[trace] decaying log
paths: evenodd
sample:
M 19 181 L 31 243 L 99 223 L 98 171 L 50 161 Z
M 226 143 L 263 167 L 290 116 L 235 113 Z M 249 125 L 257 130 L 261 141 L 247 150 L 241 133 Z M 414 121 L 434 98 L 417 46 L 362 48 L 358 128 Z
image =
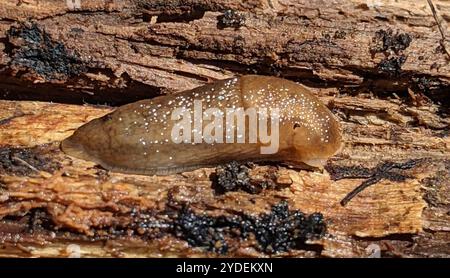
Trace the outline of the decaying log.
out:
M 412 88 L 432 94 L 447 89 L 450 83 L 450 67 L 443 46 L 438 26 L 426 1 L 374 1 L 370 0 L 338 1 L 292 1 L 288 0 L 252 1 L 145 1 L 118 0 L 108 1 L 80 1 L 80 7 L 68 5 L 64 1 L 4 0 L 0 9 L 0 62 L 3 99 L 35 99 L 72 102 L 90 101 L 104 103 L 124 103 L 141 98 L 193 88 L 207 81 L 229 77 L 237 73 L 252 73 L 276 75 L 312 83 L 316 86 L 369 86 L 380 91 Z M 446 32 L 450 11 L 449 2 L 434 0 L 441 24 Z
M 219 1 L 81 1 L 81 7 L 68 6 L 64 1 L 5 0 L 0 7 L 0 97 L 0 155 L 0 256 L 193 256 L 367 257 L 380 247 L 382 257 L 450 257 L 450 153 L 448 95 L 450 84 L 450 65 L 445 50 L 448 42 L 443 40 L 427 1 L 293 1 L 287 0 Z M 125 175 L 107 171 L 90 162 L 69 157 L 60 151 L 59 143 L 83 123 L 112 111 L 112 107 L 92 104 L 119 104 L 194 87 L 211 81 L 245 73 L 277 75 L 307 84 L 342 121 L 345 145 L 341 153 L 329 160 L 324 172 L 294 169 L 282 165 L 231 165 L 166 176 Z M 450 17 L 450 3 L 433 0 L 444 33 Z M 374 183 L 343 207 L 339 201 L 362 182 Z M 304 214 L 303 227 L 292 229 L 292 224 L 299 219 L 300 211 Z M 225 170 L 222 181 L 233 187 L 225 186 L 216 179 Z
M 162 227 L 156 228 L 151 225 L 168 217 L 167 206 L 179 215 L 187 205 L 199 218 L 204 211 L 210 216 L 257 215 L 269 211 L 271 207 L 284 200 L 288 202 L 290 209 L 297 209 L 307 213 L 322 212 L 327 226 L 327 235 L 319 240 L 311 241 L 311 246 L 276 254 L 282 256 L 367 256 L 370 252 L 366 250 L 370 242 L 375 243 L 390 256 L 448 256 L 449 217 L 448 213 L 449 173 L 449 138 L 425 128 L 410 127 L 378 118 L 373 112 L 380 109 L 402 111 L 395 102 L 378 100 L 331 99 L 324 95 L 323 100 L 342 110 L 364 107 L 371 113 L 344 122 L 346 146 L 340 155 L 332 159 L 324 172 L 289 169 L 282 166 L 260 165 L 250 169 L 249 177 L 252 181 L 274 185 L 256 194 L 241 191 L 221 193 L 216 191 L 210 178 L 215 169 L 203 169 L 178 175 L 149 177 L 108 172 L 89 162 L 68 157 L 59 151 L 58 142 L 83 123 L 111 111 L 111 108 L 32 102 L 0 102 L 2 121 L 0 139 L 2 143 L 0 166 L 2 190 L 0 212 L 4 219 L 1 225 L 3 248 L 2 255 L 64 256 L 69 242 L 77 242 L 81 247 L 82 255 L 91 256 L 121 255 L 126 256 L 211 256 L 217 253 L 205 253 L 205 248 L 192 248 L 185 241 L 190 234 L 177 234 Z M 368 177 L 358 178 L 358 174 L 365 171 L 377 173 L 377 165 L 387 161 L 411 163 L 410 167 L 386 170 L 381 180 L 342 207 L 338 201 Z M 227 240 L 228 256 L 266 256 L 257 241 L 236 236 Z M 407 122 L 409 117 L 407 113 L 396 115 L 395 121 Z M 423 111 L 418 108 L 415 115 L 426 117 L 429 107 Z

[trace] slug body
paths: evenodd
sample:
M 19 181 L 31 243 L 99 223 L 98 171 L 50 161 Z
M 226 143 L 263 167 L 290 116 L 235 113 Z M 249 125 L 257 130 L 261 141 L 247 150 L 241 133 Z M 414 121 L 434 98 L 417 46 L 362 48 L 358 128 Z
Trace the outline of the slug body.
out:
M 340 149 L 342 143 L 340 125 L 325 105 L 304 87 L 294 82 L 273 77 L 249 75 L 220 81 L 179 93 L 136 102 L 120 107 L 111 113 L 81 126 L 74 134 L 62 142 L 62 150 L 71 156 L 96 162 L 107 169 L 120 172 L 153 175 L 161 175 L 187 171 L 202 167 L 214 166 L 232 161 L 277 161 L 321 167 L 326 160 Z M 268 146 L 268 141 L 258 139 L 250 143 L 251 135 L 247 132 L 240 142 L 227 142 L 230 129 L 228 126 L 221 131 L 220 127 L 225 127 L 225 120 L 219 121 L 219 117 L 222 113 L 206 116 L 209 108 L 214 108 L 223 111 L 228 108 L 259 109 L 258 115 L 262 109 L 278 109 L 274 115 L 278 117 L 278 126 L 273 122 L 269 132 L 277 135 L 277 152 L 261 153 L 262 147 Z M 188 121 L 191 129 L 184 129 L 177 138 L 181 117 L 173 115 L 175 109 L 181 109 L 185 116 L 192 116 Z M 200 133 L 206 128 L 219 138 L 224 139 L 206 143 Z M 244 125 L 247 131 L 251 129 L 262 130 L 260 126 L 256 127 L 247 117 Z M 199 112 L 191 109 L 200 107 L 203 112 Z M 198 116 L 204 117 L 198 122 Z M 180 143 L 180 137 L 185 139 Z M 194 139 L 188 141 L 189 136 Z

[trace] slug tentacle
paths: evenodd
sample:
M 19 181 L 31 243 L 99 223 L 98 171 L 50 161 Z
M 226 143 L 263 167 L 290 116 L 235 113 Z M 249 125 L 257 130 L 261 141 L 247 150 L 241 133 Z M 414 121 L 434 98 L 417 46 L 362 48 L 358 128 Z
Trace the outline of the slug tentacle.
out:
M 120 172 L 151 175 L 163 175 L 223 164 L 232 161 L 285 161 L 319 167 L 342 146 L 340 124 L 324 104 L 304 87 L 291 81 L 273 77 L 249 75 L 236 78 L 223 80 L 187 91 L 128 104 L 101 118 L 93 120 L 77 129 L 74 134 L 62 142 L 62 150 L 71 156 L 96 162 L 107 169 Z

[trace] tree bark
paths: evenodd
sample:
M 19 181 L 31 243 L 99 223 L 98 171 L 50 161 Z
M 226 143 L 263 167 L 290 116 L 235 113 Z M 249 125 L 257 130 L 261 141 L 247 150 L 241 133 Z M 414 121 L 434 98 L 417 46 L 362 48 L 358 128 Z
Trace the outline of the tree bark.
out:
M 62 1 L 10 1 L 4 1 L 0 10 L 0 40 L 3 92 L 5 98 L 33 98 L 74 102 L 89 101 L 123 103 L 136 99 L 193 88 L 208 81 L 245 73 L 278 75 L 304 82 L 310 81 L 316 86 L 368 86 L 381 90 L 397 90 L 412 87 L 422 90 L 441 91 L 447 89 L 450 81 L 448 57 L 443 49 L 437 24 L 426 1 L 255 1 L 184 1 L 81 1 L 81 7 L 72 9 Z M 438 9 L 441 24 L 446 32 L 450 6 L 444 1 L 433 1 Z M 225 18 L 223 11 L 228 9 L 235 12 Z
M 370 256 L 379 247 L 382 256 L 423 257 L 450 257 L 450 153 L 448 95 L 450 84 L 450 71 L 447 41 L 442 39 L 437 24 L 441 25 L 445 36 L 450 15 L 450 3 L 433 0 L 438 15 L 434 18 L 426 1 L 243 1 L 81 1 L 81 7 L 68 6 L 64 1 L 7 1 L 0 8 L 0 144 L 0 256 L 238 256 L 361 257 Z M 112 111 L 111 107 L 97 104 L 116 105 L 192 88 L 211 81 L 247 73 L 274 75 L 305 83 L 339 117 L 343 125 L 345 148 L 329 161 L 323 172 L 293 169 L 283 165 L 245 165 L 240 168 L 254 192 L 247 188 L 226 192 L 219 191 L 214 176 L 224 169 L 207 168 L 171 176 L 150 176 L 128 175 L 105 171 L 92 163 L 67 156 L 59 150 L 59 143 L 83 123 Z M 275 208 L 285 208 L 285 201 L 291 214 L 298 210 L 308 215 L 321 212 L 327 229 L 322 237 L 309 239 L 300 244 L 291 244 L 296 240 L 292 235 L 274 239 L 267 245 L 263 236 L 242 234 L 243 224 L 236 224 L 236 219 L 255 219 L 265 224 Z M 374 183 L 345 206 L 338 204 L 344 196 L 363 182 Z M 184 225 L 187 220 L 195 227 L 195 232 Z M 267 226 L 257 226 L 267 232 Z

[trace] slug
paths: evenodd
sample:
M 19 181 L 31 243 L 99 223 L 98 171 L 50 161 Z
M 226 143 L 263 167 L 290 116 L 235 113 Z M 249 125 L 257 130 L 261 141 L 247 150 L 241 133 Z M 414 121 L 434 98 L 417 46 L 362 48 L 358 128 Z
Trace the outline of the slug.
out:
M 304 86 L 284 79 L 265 76 L 249 75 L 223 80 L 187 91 L 140 101 L 122 106 L 111 113 L 93 120 L 77 129 L 74 134 L 64 140 L 60 146 L 67 155 L 95 162 L 107 169 L 118 172 L 149 175 L 164 175 L 193 170 L 197 168 L 215 166 L 229 162 L 268 161 L 282 162 L 297 165 L 307 165 L 321 168 L 328 158 L 338 152 L 342 144 L 340 125 L 328 108 Z

